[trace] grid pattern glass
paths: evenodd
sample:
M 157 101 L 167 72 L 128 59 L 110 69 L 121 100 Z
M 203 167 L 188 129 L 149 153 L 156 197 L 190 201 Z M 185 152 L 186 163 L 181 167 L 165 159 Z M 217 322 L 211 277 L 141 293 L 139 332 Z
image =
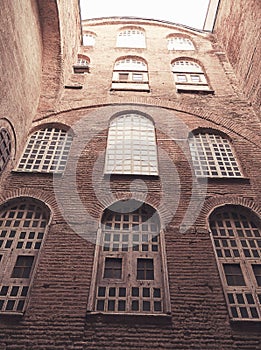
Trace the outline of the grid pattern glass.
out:
M 209 177 L 242 177 L 239 167 L 235 158 L 233 154 L 229 140 L 228 140 L 220 135 L 205 133 L 201 133 L 189 138 L 189 143 L 193 164 L 194 169 L 196 176 Z
M 10 158 L 11 150 L 11 139 L 10 135 L 6 129 L 4 128 L 3 127 L 0 131 L 0 173 L 2 172 L 5 167 L 7 163 Z
M 102 231 L 100 248 L 99 265 L 101 271 L 106 271 L 107 263 L 108 259 L 116 258 L 118 264 L 116 273 L 121 268 L 121 279 L 118 278 L 119 274 L 114 278 L 105 278 L 102 272 L 98 273 L 95 297 L 95 311 L 109 312 L 146 313 L 164 313 L 163 300 L 163 289 L 159 234 L 159 222 L 158 217 L 153 209 L 149 206 L 144 204 L 134 211 L 115 212 L 107 209 L 104 215 L 102 223 Z
M 222 209 L 217 209 L 211 217 L 210 221 L 210 225 L 214 247 L 216 252 L 217 260 L 220 267 L 222 281 L 231 318 L 238 320 L 243 319 L 248 319 L 252 320 L 261 319 L 261 289 L 256 280 L 253 266 L 261 262 L 261 236 L 260 221 L 250 219 L 246 212 L 237 210 L 231 206 L 227 206 Z
M 168 39 L 168 50 L 193 50 L 195 49 L 193 44 L 191 40 L 187 38 L 179 37 L 172 37 Z
M 33 172 L 61 173 L 65 170 L 66 164 L 72 141 L 72 136 L 64 130 L 59 129 L 55 128 L 46 128 L 37 131 L 31 135 L 28 141 L 23 154 L 21 158 L 17 169 L 18 171 Z
M 36 203 L 29 201 L 23 201 L 18 204 L 10 204 L 1 209 L 0 216 L 0 254 L 2 258 L 0 262 L 0 312 L 23 312 L 30 283 L 29 275 L 33 263 L 36 259 L 41 246 L 47 224 L 49 218 L 47 213 Z
M 146 47 L 145 38 L 145 34 L 143 31 L 135 29 L 127 29 L 120 32 L 117 37 L 117 42 L 116 46 L 119 47 L 138 48 L 144 48 Z
M 145 62 L 141 60 L 139 60 L 132 58 L 124 58 L 126 59 L 117 60 L 115 64 L 114 70 L 126 70 L 130 71 L 134 70 L 135 71 L 147 71 L 147 66 Z
M 156 144 L 155 129 L 153 123 L 147 118 L 143 116 L 135 114 L 126 114 L 115 118 L 110 124 L 108 136 L 106 155 L 105 173 L 118 174 L 158 175 L 157 149 Z

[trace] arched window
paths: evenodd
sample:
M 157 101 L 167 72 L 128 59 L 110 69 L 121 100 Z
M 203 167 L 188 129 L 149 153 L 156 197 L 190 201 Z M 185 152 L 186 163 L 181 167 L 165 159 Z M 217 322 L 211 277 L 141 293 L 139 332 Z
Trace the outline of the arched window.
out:
M 65 169 L 67 160 L 73 138 L 71 134 L 65 130 L 60 129 L 53 127 L 45 127 L 47 128 L 38 130 L 32 134 L 27 142 L 24 152 L 21 158 L 18 166 L 17 171 L 33 172 L 62 173 Z
M 0 174 L 1 174 L 10 158 L 11 152 L 11 138 L 9 133 L 6 128 L 1 128 L 0 131 Z
M 235 320 L 261 320 L 261 224 L 260 219 L 244 208 L 237 206 L 227 205 L 215 210 L 210 217 L 210 226 L 212 239 L 221 278 L 229 311 L 230 317 Z
M 128 57 L 117 60 L 114 66 L 112 81 L 112 89 L 121 90 L 130 90 L 149 91 L 148 76 L 148 70 L 146 62 L 143 59 L 134 57 Z
M 145 35 L 145 31 L 140 28 L 132 27 L 130 28 L 125 28 L 120 31 L 117 36 L 117 41 L 116 45 L 117 47 L 136 48 L 146 48 Z
M 167 38 L 168 44 L 168 50 L 187 50 L 185 51 L 191 50 L 195 50 L 194 46 L 191 40 L 187 38 L 178 36 L 171 36 Z
M 89 68 L 90 60 L 87 56 L 83 55 L 78 55 L 77 62 L 73 67 L 74 71 L 74 73 L 82 73 L 89 72 Z
M 113 119 L 110 124 L 107 143 L 105 167 L 105 173 L 116 174 L 158 175 L 157 148 L 156 144 L 155 129 L 153 122 L 143 115 L 132 112 L 128 112 Z
M 178 92 L 204 92 L 213 93 L 213 91 L 209 88 L 203 68 L 197 63 L 191 60 L 185 60 L 176 60 L 172 62 L 172 70 L 176 86 Z
M 41 246 L 50 215 L 48 210 L 38 201 L 27 198 L 21 198 L 11 201 L 5 204 L 0 207 L 0 313 L 5 312 L 11 313 L 24 312 L 25 304 L 27 298 L 34 267 L 35 267 L 39 250 Z
M 238 164 L 228 139 L 221 135 L 209 132 L 201 132 L 194 135 L 189 138 L 189 143 L 193 165 L 196 176 L 203 177 L 242 177 Z
M 83 46 L 91 47 L 95 45 L 96 38 L 96 34 L 95 34 L 91 32 L 87 32 L 83 34 Z
M 166 280 L 166 266 L 162 259 L 163 247 L 161 238 L 159 217 L 155 209 L 146 204 L 132 200 L 120 201 L 105 210 L 102 220 L 101 232 L 99 237 L 97 269 L 94 272 L 93 284 L 92 288 L 93 292 L 89 301 L 89 311 L 103 312 L 128 313 L 161 314 L 169 312 L 169 305 L 168 286 Z

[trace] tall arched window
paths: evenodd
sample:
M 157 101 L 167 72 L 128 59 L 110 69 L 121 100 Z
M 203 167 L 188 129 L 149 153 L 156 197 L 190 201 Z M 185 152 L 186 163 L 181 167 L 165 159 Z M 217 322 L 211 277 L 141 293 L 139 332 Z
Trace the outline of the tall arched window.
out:
M 176 60 L 172 62 L 172 70 L 176 86 L 178 92 L 190 92 L 188 91 L 197 92 L 203 92 L 214 93 L 209 87 L 205 74 L 202 67 L 197 63 L 189 59 L 183 59 L 181 60 Z
M 203 177 L 242 177 L 239 166 L 236 159 L 229 140 L 225 137 L 221 135 L 209 132 L 200 132 L 195 134 L 189 138 L 189 143 L 193 165 L 196 176 Z
M 210 226 L 212 239 L 221 278 L 229 311 L 230 317 L 235 320 L 261 320 L 261 219 L 254 215 L 248 210 L 239 206 L 226 205 L 215 210 L 210 217 Z
M 0 313 L 6 312 L 11 313 L 24 312 L 25 304 L 27 298 L 30 285 L 39 250 L 41 246 L 50 215 L 49 210 L 38 201 L 28 198 L 18 198 L 5 204 L 0 207 Z
M 65 170 L 66 164 L 70 149 L 73 137 L 70 133 L 65 130 L 53 127 L 45 127 L 47 128 L 38 130 L 32 134 L 27 142 L 24 152 L 21 158 L 18 166 L 16 171 L 34 172 L 61 173 Z
M 159 217 L 156 211 L 150 206 L 134 200 L 120 201 L 105 210 L 102 220 L 101 230 L 97 247 L 98 253 L 98 258 L 94 273 L 92 292 L 89 302 L 89 307 L 90 311 L 102 312 L 121 313 L 163 314 L 169 311 L 169 302 L 168 287 L 166 277 L 166 266 L 163 257 L 164 246 L 160 231 L 160 224 Z
M 142 59 L 137 57 L 128 57 L 122 58 L 117 60 L 114 66 L 112 81 L 112 89 L 121 90 L 130 90 L 149 91 L 148 76 L 148 70 L 146 62 Z
M 0 131 L 0 175 L 10 158 L 11 152 L 11 138 L 9 133 L 7 129 L 3 128 L 1 128 Z
M 113 174 L 152 175 L 158 175 L 157 148 L 156 144 L 155 129 L 153 122 L 148 118 L 135 112 L 129 112 L 112 119 L 109 128 L 106 153 L 105 169 L 105 173 Z
M 184 50 L 186 51 L 191 50 L 195 50 L 194 46 L 191 40 L 187 38 L 178 36 L 170 36 L 167 38 L 168 44 L 168 50 Z
M 91 32 L 85 32 L 83 35 L 83 46 L 90 47 L 94 46 L 95 44 L 96 38 L 96 34 L 95 34 Z
M 127 27 L 129 28 L 124 28 L 118 33 L 116 46 L 118 47 L 135 48 L 144 48 L 146 47 L 145 36 L 145 32 L 143 29 L 136 27 Z

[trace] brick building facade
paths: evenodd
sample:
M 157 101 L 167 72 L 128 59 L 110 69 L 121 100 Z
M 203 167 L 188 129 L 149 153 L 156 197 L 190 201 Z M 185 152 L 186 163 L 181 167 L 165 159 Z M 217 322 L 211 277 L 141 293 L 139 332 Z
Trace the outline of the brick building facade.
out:
M 129 18 L 103 18 L 83 21 L 81 30 L 78 1 L 62 1 L 27 1 L 23 8 L 18 0 L 6 3 L 0 8 L 3 24 L 0 41 L 2 60 L 1 118 L 0 263 L 0 349 L 127 349 L 235 349 L 261 350 L 261 248 L 260 215 L 260 125 L 256 96 L 253 102 L 242 86 L 220 33 L 218 24 L 224 17 L 222 10 L 217 18 L 217 32 L 210 33 L 163 21 Z

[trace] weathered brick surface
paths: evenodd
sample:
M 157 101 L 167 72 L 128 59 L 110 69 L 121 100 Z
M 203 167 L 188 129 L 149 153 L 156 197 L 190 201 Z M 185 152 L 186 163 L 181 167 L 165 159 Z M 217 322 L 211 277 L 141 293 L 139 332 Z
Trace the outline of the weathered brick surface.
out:
M 50 226 L 41 252 L 27 308 L 23 317 L 0 317 L 0 350 L 36 350 L 139 349 L 256 350 L 261 349 L 260 324 L 234 324 L 229 321 L 227 310 L 207 224 L 208 215 L 215 207 L 228 203 L 242 205 L 260 214 L 260 179 L 258 175 L 260 166 L 260 125 L 257 117 L 243 94 L 230 64 L 213 35 L 155 21 L 132 20 L 131 24 L 137 24 L 146 30 L 147 40 L 147 50 L 129 51 L 148 60 L 151 93 L 127 92 L 110 92 L 113 65 L 116 58 L 130 53 L 127 49 L 115 48 L 117 30 L 130 20 L 96 20 L 84 22 L 83 26 L 97 34 L 96 46 L 91 49 L 80 47 L 79 52 L 87 54 L 91 61 L 90 73 L 81 76 L 69 72 L 76 53 L 76 38 L 68 28 L 74 16 L 69 7 L 59 7 L 64 30 L 58 35 L 54 25 L 47 14 L 56 12 L 56 2 L 48 3 L 46 8 L 39 8 L 42 26 L 47 21 L 51 25 L 50 32 L 50 58 L 46 52 L 40 103 L 33 122 L 28 123 L 28 130 L 46 124 L 62 124 L 72 127 L 75 136 L 65 173 L 57 178 L 47 174 L 18 173 L 14 171 L 18 158 L 8 165 L 1 179 L 0 202 L 4 202 L 11 198 L 26 196 L 40 199 L 51 209 L 52 215 Z M 103 210 L 117 199 L 124 199 L 133 197 L 145 201 L 158 209 L 164 228 L 171 306 L 171 315 L 164 317 L 86 315 L 94 258 L 96 233 Z M 155 123 L 159 157 L 160 177 L 118 176 L 104 177 L 103 172 L 108 127 L 111 116 L 123 110 L 138 110 L 151 116 Z M 187 140 L 188 132 L 198 128 L 208 128 L 223 132 L 230 138 L 244 175 L 244 179 L 209 180 L 202 208 L 196 217 L 194 223 L 186 233 L 181 233 L 181 227 L 191 199 L 191 191 L 194 185 Z M 190 55 L 203 63 L 215 95 L 176 94 L 170 65 L 171 60 L 179 56 L 186 57 Z M 192 53 L 168 52 L 166 48 L 166 35 L 175 32 L 181 32 L 191 36 L 197 50 Z M 64 47 L 62 59 L 56 46 L 59 41 L 61 48 L 67 35 L 72 49 L 72 57 L 68 47 Z M 64 89 L 63 83 L 77 82 L 77 78 L 83 85 L 82 89 Z M 63 18 L 70 12 L 68 27 Z M 48 25 L 44 30 L 48 35 Z

